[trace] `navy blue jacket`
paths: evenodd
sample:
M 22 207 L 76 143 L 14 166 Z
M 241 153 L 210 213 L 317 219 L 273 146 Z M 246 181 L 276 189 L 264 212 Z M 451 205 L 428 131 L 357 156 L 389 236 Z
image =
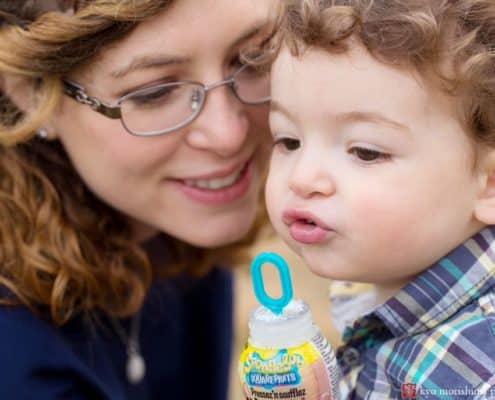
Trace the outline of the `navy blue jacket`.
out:
M 227 398 L 228 374 L 231 350 L 232 328 L 232 275 L 226 270 L 217 268 L 199 281 L 181 278 L 153 284 L 142 310 L 140 336 L 141 351 L 146 363 L 146 377 L 139 385 L 129 384 L 125 376 L 126 352 L 121 338 L 117 336 L 110 323 L 90 324 L 77 317 L 59 329 L 37 317 L 25 307 L 0 307 L 0 400 L 104 399 L 119 400 L 127 399 L 222 400 Z M 128 333 L 129 320 L 122 320 L 122 324 Z

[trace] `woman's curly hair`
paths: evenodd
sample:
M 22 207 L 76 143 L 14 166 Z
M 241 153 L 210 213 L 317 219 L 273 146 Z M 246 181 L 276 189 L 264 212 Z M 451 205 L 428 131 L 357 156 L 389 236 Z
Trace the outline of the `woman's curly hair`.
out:
M 28 80 L 35 96 L 36 110 L 23 113 L 4 92 L 0 92 L 0 287 L 4 286 L 1 302 L 5 304 L 24 304 L 57 324 L 63 324 L 76 314 L 98 310 L 114 317 L 129 316 L 140 307 L 154 274 L 158 274 L 159 267 L 154 271 L 144 251 L 132 238 L 130 225 L 126 218 L 93 195 L 82 181 L 59 142 L 38 139 L 34 134 L 52 114 L 62 95 L 60 78 L 75 68 L 91 61 L 102 48 L 130 33 L 137 24 L 165 9 L 174 0 L 0 0 L 0 79 L 9 74 Z M 213 262 L 230 253 L 225 249 L 209 250 L 196 248 L 170 237 L 166 238 L 171 264 L 159 270 L 178 271 L 189 267 L 191 273 L 203 274 Z
M 495 1 L 491 0 L 282 0 L 276 28 L 272 34 L 272 40 L 252 60 L 259 65 L 269 64 L 274 60 L 282 46 L 286 46 L 294 56 L 298 56 L 308 48 L 318 48 L 333 53 L 342 53 L 347 51 L 352 40 L 357 39 L 378 61 L 399 67 L 412 67 L 426 77 L 434 77 L 446 92 L 458 98 L 462 104 L 461 120 L 476 142 L 495 146 Z

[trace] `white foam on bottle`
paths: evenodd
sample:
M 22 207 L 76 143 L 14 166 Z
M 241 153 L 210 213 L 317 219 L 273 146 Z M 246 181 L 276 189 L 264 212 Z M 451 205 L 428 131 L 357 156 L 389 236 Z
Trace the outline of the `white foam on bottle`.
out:
M 309 307 L 302 300 L 292 300 L 283 310 L 282 314 L 276 314 L 264 306 L 259 307 L 251 313 L 249 321 L 250 337 L 250 342 L 255 346 L 265 348 L 276 348 L 293 347 L 310 340 L 318 333 L 318 328 L 314 325 Z

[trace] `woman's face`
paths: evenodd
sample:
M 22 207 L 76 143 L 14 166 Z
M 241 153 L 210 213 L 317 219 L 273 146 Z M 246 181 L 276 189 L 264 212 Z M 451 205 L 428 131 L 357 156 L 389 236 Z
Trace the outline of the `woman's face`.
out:
M 119 120 L 110 119 L 65 96 L 50 126 L 61 141 L 79 174 L 91 190 L 102 200 L 129 217 L 135 229 L 137 240 L 144 240 L 159 230 L 191 244 L 203 247 L 214 247 L 236 241 L 246 234 L 255 217 L 268 143 L 267 105 L 243 105 L 226 85 L 209 92 L 201 114 L 189 125 L 169 134 L 151 137 L 136 137 L 126 132 Z M 108 47 L 95 62 L 68 77 L 83 85 L 89 94 L 108 103 L 115 103 L 119 97 L 133 90 L 156 83 L 183 80 L 192 80 L 209 84 L 220 81 L 239 67 L 239 51 L 253 41 L 253 34 L 266 23 L 271 2 L 255 0 L 178 0 L 161 13 L 141 24 L 126 38 Z

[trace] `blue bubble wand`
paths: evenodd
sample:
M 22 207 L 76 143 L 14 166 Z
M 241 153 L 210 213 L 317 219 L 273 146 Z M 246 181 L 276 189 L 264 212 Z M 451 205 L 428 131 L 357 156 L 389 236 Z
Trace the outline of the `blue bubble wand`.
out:
M 292 299 L 293 295 L 293 290 L 289 268 L 285 260 L 278 254 L 271 252 L 261 252 L 252 261 L 250 269 L 255 296 L 260 303 L 275 314 L 279 315 Z M 263 280 L 262 271 L 263 264 L 273 264 L 278 271 L 281 285 L 282 292 L 280 298 L 274 298 L 269 296 L 265 289 Z

